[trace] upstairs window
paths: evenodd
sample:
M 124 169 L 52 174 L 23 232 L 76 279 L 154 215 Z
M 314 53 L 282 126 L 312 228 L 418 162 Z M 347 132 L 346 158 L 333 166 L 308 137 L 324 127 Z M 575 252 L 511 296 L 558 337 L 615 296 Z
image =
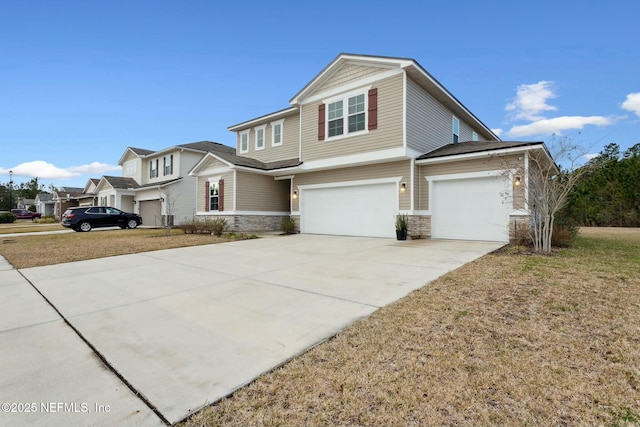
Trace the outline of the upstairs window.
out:
M 164 166 L 164 174 L 165 176 L 174 174 L 173 173 L 173 155 L 169 155 L 171 156 L 165 156 L 163 160 Z
M 249 131 L 245 131 L 240 134 L 240 153 L 247 153 L 249 150 Z
M 480 140 L 478 139 L 478 135 L 475 131 L 473 132 L 472 133 L 472 141 L 476 141 Z
M 328 115 L 327 119 L 328 123 L 328 136 L 331 137 L 343 134 L 343 122 L 344 124 L 343 115 L 343 101 L 338 101 L 328 105 Z
M 272 146 L 278 146 L 282 145 L 283 139 L 283 124 L 284 120 L 278 120 L 280 121 L 271 122 L 272 136 Z
M 158 173 L 158 163 L 159 163 L 158 159 L 156 159 L 150 161 L 150 178 L 156 178 L 159 176 Z
M 349 98 L 348 103 L 348 132 L 350 133 L 365 130 L 365 99 L 364 94 L 353 97 Z
M 265 146 L 265 133 L 266 125 L 264 125 L 259 127 L 255 128 L 255 150 L 263 150 Z
M 357 92 L 344 95 L 341 99 L 334 98 L 326 101 L 318 106 L 318 140 L 325 140 L 325 134 L 328 139 L 377 129 L 377 87 L 364 92 Z
M 458 143 L 459 141 L 459 119 L 455 117 L 453 117 L 452 127 L 453 129 L 453 143 Z

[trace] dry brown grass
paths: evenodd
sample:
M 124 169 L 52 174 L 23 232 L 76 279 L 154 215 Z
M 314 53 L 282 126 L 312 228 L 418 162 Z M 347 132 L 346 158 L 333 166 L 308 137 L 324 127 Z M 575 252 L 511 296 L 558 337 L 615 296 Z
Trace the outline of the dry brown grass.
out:
M 4 234 L 20 233 L 64 230 L 65 228 L 59 223 L 45 223 L 41 224 L 31 221 L 24 220 L 20 220 L 10 224 L 0 223 L 0 237 Z
M 609 426 L 640 425 L 640 230 L 584 230 L 575 247 L 558 251 L 554 256 L 503 254 L 490 254 L 443 277 L 394 304 L 380 310 L 331 339 L 186 421 L 185 426 L 444 426 L 458 425 Z
M 171 235 L 165 235 L 165 230 L 153 229 L 137 229 L 133 230 L 110 230 L 92 231 L 88 233 L 76 233 L 41 235 L 30 235 L 11 237 L 3 237 L 0 233 L 0 252 L 15 268 L 24 268 L 112 256 L 164 249 L 224 242 L 230 239 L 201 234 L 193 235 L 187 235 L 179 230 L 171 230 Z

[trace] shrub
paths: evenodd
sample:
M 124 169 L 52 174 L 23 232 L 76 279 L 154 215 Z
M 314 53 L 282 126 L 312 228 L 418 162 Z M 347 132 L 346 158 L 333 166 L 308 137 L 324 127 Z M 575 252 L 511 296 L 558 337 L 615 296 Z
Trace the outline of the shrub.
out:
M 553 226 L 553 233 L 551 236 L 551 246 L 559 247 L 563 247 L 570 246 L 578 235 L 578 227 L 574 221 L 561 217 L 560 217 L 555 219 Z
M 218 237 L 222 236 L 223 233 L 227 227 L 227 220 L 224 218 L 217 218 L 210 221 L 211 223 L 211 234 L 212 234 Z
M 288 234 L 294 234 L 296 225 L 293 217 L 286 217 L 282 219 L 281 226 L 283 233 Z
M 9 212 L 3 212 L 5 213 L 0 213 L 0 223 L 12 223 L 16 221 L 17 217 L 13 214 Z
M 49 224 L 58 222 L 52 215 L 48 215 L 38 219 L 34 219 L 35 224 L 36 223 L 45 224 Z
M 194 219 L 186 221 L 179 225 L 178 228 L 182 230 L 186 234 L 211 234 L 220 237 L 227 228 L 228 224 L 227 219 L 223 218 L 206 218 L 204 219 Z
M 533 245 L 533 243 L 529 226 L 528 222 L 521 222 L 517 221 L 512 226 L 512 234 L 510 243 L 516 246 L 520 246 L 529 247 Z

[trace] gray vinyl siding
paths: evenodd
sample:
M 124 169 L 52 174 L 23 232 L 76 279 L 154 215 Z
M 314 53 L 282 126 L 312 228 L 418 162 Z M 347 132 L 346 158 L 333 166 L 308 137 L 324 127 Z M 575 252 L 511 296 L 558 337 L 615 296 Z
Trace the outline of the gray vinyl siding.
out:
M 329 77 L 330 78 L 315 91 L 317 93 L 330 90 L 349 83 L 387 71 L 386 69 L 376 67 L 372 67 L 350 64 L 346 64 L 339 69 L 339 70 Z
M 410 183 L 410 161 L 398 161 L 396 162 L 384 163 L 353 167 L 299 174 L 294 177 L 293 186 L 294 190 L 301 185 L 306 185 L 332 183 L 396 177 L 401 177 L 401 182 L 407 182 L 408 187 Z M 408 188 L 406 192 L 400 194 L 400 210 L 406 210 L 410 209 L 410 189 Z M 295 212 L 299 210 L 299 199 L 294 199 L 292 208 Z
M 522 160 L 518 160 L 518 156 L 510 156 L 506 157 L 491 157 L 454 162 L 435 164 L 422 165 L 419 169 L 417 187 L 418 185 L 419 201 L 416 209 L 425 210 L 429 210 L 428 201 L 428 184 L 425 178 L 431 176 L 489 171 L 514 169 L 515 170 L 521 170 L 524 166 Z M 524 185 L 517 186 L 513 185 L 513 209 L 520 209 L 524 207 Z
M 268 120 L 250 128 L 249 137 L 249 151 L 246 153 L 241 153 L 241 132 L 236 132 L 237 155 L 251 158 L 266 162 L 285 160 L 294 158 L 298 158 L 299 150 L 299 114 L 284 117 L 283 130 L 283 145 L 272 147 L 272 127 L 270 123 L 278 120 Z M 255 148 L 255 128 L 262 126 L 266 124 L 265 131 L 265 149 L 256 151 Z
M 453 120 L 454 114 L 408 77 L 407 82 L 407 115 L 406 120 L 407 146 L 422 153 L 426 153 L 453 142 Z M 474 128 L 457 116 L 460 122 L 459 142 L 471 141 Z
M 236 210 L 241 211 L 285 212 L 289 212 L 289 196 L 290 180 L 276 180 L 271 176 L 262 175 L 239 171 L 237 173 L 237 190 L 238 196 Z
M 322 102 L 311 103 L 302 106 L 302 161 L 308 161 L 342 156 L 403 147 L 403 78 L 400 74 L 377 82 L 371 86 L 378 89 L 378 120 L 377 129 L 372 130 L 365 134 L 332 140 L 318 141 L 318 107 Z

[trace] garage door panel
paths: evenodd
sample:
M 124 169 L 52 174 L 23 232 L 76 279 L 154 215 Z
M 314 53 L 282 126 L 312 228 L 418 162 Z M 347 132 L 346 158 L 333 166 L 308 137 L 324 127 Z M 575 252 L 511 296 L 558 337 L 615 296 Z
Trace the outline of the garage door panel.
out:
M 143 225 L 150 226 L 157 226 L 161 225 L 161 200 L 148 200 L 146 201 L 140 201 L 140 208 L 139 213 L 143 221 Z
M 433 205 L 432 214 L 432 238 L 475 240 L 502 241 L 508 241 L 508 224 L 511 201 L 506 178 L 499 176 L 479 178 L 435 181 L 432 188 L 433 194 L 432 201 Z
M 395 183 L 376 184 L 310 189 L 306 189 L 301 192 L 301 229 L 302 233 L 379 237 L 395 237 L 393 224 L 394 216 L 397 212 L 397 196 Z

